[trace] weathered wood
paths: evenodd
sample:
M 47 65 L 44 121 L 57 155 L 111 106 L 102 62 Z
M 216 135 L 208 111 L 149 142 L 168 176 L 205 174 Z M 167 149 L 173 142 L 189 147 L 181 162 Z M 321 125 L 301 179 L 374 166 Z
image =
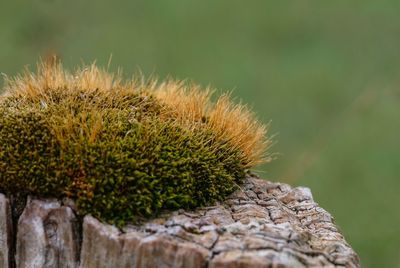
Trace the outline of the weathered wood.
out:
M 77 220 L 71 208 L 65 206 L 61 206 L 59 202 L 54 200 L 43 201 L 41 200 L 28 200 L 27 204 L 18 222 L 16 249 L 16 264 L 18 268 L 51 268 L 55 267 L 70 268 L 76 267 L 78 263 L 79 245 L 79 238 Z
M 114 229 L 108 233 L 104 231 L 105 225 L 87 216 L 85 220 L 83 236 L 84 246 L 87 240 L 106 235 L 108 239 L 122 237 L 132 233 L 135 237 L 135 245 L 131 249 L 131 262 L 124 262 L 130 267 L 207 267 L 265 267 L 274 266 L 287 267 L 332 267 L 336 266 L 359 267 L 358 257 L 346 242 L 334 224 L 330 215 L 313 201 L 310 190 L 304 187 L 292 188 L 285 184 L 273 183 L 249 177 L 241 190 L 232 195 L 226 202 L 212 207 L 202 208 L 192 212 L 180 211 L 156 219 L 141 226 L 131 226 L 125 229 L 123 234 Z M 106 255 L 111 259 L 118 259 L 118 252 L 112 256 Z M 87 222 L 91 224 L 91 228 L 85 228 Z M 92 266 L 82 267 L 110 267 L 112 266 Z M 86 263 L 92 262 L 86 257 Z M 93 230 L 98 230 L 96 236 Z
M 84 236 L 82 245 L 81 256 L 81 262 L 80 267 L 85 268 L 119 267 L 131 267 L 136 262 L 137 254 L 136 253 L 140 240 L 146 236 L 142 233 L 136 232 L 131 232 L 123 234 L 114 226 L 103 224 L 91 216 L 85 216 L 83 224 L 83 232 Z
M 303 187 L 292 188 L 285 184 L 268 182 L 249 175 L 240 189 L 230 196 L 225 202 L 193 211 L 181 210 L 163 215 L 140 226 L 129 225 L 121 230 L 113 226 L 102 223 L 89 215 L 85 216 L 82 225 L 82 245 L 80 253 L 80 265 L 74 257 L 77 249 L 78 235 L 69 236 L 66 234 L 80 228 L 74 227 L 73 206 L 67 208 L 54 201 L 29 201 L 18 223 L 17 261 L 18 267 L 47 267 L 33 265 L 39 259 L 42 266 L 50 260 L 52 267 L 78 267 L 82 268 L 99 267 L 268 267 L 359 267 L 359 258 L 347 243 L 333 222 L 332 216 L 314 202 L 310 190 Z M 63 215 L 51 221 L 53 226 L 57 226 L 50 237 L 46 225 L 52 213 Z M 77 243 L 68 242 L 72 238 Z M 22 258 L 21 247 L 25 252 Z M 48 254 L 54 254 L 49 260 Z M 65 241 L 61 243 L 58 239 Z
M 0 194 L 0 267 L 7 267 L 11 266 L 12 233 L 12 218 L 10 204 L 9 200 L 2 194 Z

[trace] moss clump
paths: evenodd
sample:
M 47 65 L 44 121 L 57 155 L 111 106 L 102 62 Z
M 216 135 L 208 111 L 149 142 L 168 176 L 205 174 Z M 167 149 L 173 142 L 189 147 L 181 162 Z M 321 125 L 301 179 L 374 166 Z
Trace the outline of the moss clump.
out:
M 72 75 L 62 69 L 60 65 L 50 66 L 41 65 L 37 74 L 26 73 L 22 76 L 9 80 L 0 102 L 0 191 L 7 193 L 31 194 L 44 197 L 70 197 L 76 200 L 80 213 L 89 213 L 111 223 L 121 225 L 128 221 L 151 216 L 164 209 L 192 208 L 222 199 L 233 191 L 242 180 L 246 169 L 263 160 L 261 153 L 271 142 L 264 139 L 265 128 L 252 119 L 251 115 L 242 105 L 231 105 L 226 96 L 221 98 L 213 105 L 209 100 L 209 92 L 171 81 L 163 83 L 131 81 L 126 83 L 92 66 L 78 71 Z

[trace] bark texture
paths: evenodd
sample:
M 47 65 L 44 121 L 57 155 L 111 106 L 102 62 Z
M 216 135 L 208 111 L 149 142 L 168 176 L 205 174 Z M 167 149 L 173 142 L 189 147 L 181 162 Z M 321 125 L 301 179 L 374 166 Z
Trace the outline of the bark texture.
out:
M 12 264 L 10 263 L 12 256 L 12 219 L 10 203 L 8 199 L 2 194 L 0 194 L 0 267 L 8 267 Z
M 55 200 L 49 200 L 45 201 L 28 199 L 27 205 L 19 219 L 18 223 L 16 243 L 16 266 L 22 268 L 50 268 L 54 267 L 67 268 L 72 268 L 77 266 L 79 254 L 78 224 L 75 216 L 71 208 L 66 206 L 61 206 L 59 202 Z
M 347 243 L 335 224 L 330 214 L 316 204 L 313 200 L 310 189 L 302 187 L 293 188 L 285 184 L 268 182 L 249 175 L 240 189 L 230 196 L 225 202 L 193 211 L 178 211 L 166 214 L 139 226 L 128 225 L 121 230 L 113 226 L 102 223 L 89 215 L 85 216 L 82 223 L 78 223 L 72 202 L 61 202 L 54 200 L 29 200 L 17 224 L 16 241 L 11 241 L 13 236 L 9 201 L 0 194 L 0 267 L 43 267 L 143 267 L 235 267 L 359 267 L 359 260 L 357 255 Z M 10 254 L 11 243 L 16 243 L 16 254 Z

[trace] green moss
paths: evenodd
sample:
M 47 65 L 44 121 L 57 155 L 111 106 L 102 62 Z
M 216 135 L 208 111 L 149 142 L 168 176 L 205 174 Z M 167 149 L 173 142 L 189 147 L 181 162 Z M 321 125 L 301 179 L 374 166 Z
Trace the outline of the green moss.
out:
M 241 152 L 233 149 L 229 142 L 220 140 L 207 128 L 202 128 L 202 124 L 207 124 L 206 120 L 200 122 L 195 131 L 184 128 L 173 120 L 160 116 L 165 107 L 150 95 L 142 93 L 118 94 L 105 94 L 95 91 L 90 93 L 77 90 L 72 95 L 65 95 L 59 90 L 48 90 L 45 101 L 40 98 L 24 99 L 9 97 L 0 102 L 0 191 L 11 194 L 16 192 L 44 197 L 70 197 L 76 200 L 80 214 L 90 213 L 108 222 L 122 225 L 129 221 L 136 222 L 139 218 L 154 216 L 164 209 L 192 208 L 220 200 L 230 194 L 241 181 L 244 176 L 244 168 L 240 158 Z

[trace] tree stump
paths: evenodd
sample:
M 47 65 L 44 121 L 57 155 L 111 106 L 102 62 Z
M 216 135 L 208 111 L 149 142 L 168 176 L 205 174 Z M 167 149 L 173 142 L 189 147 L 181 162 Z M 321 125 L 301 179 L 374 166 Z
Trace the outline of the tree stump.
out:
M 223 203 L 190 211 L 181 210 L 163 215 L 140 226 L 129 225 L 120 230 L 114 226 L 102 223 L 88 214 L 79 222 L 73 202 L 67 201 L 29 199 L 19 219 L 11 216 L 12 206 L 6 197 L 0 194 L 0 267 L 28 267 L 32 268 L 53 267 L 80 267 L 84 268 L 119 267 L 208 267 L 212 268 L 223 267 L 360 267 L 358 256 L 346 242 L 333 221 L 332 216 L 314 202 L 310 190 L 303 187 L 291 188 L 288 184 L 274 183 L 259 179 L 254 175 L 248 175 L 243 185 Z M 11 226 L 17 226 L 15 231 Z

